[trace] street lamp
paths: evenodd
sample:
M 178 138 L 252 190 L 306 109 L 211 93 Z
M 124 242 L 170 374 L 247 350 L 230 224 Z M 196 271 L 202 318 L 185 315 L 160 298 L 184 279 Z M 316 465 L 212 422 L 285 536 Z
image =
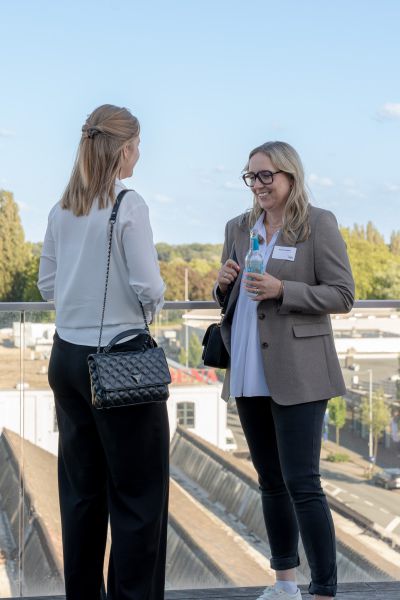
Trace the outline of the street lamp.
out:
M 365 371 L 361 371 L 358 373 L 368 373 L 369 377 L 369 391 L 368 395 L 369 401 L 369 435 L 368 448 L 369 460 L 372 466 L 374 457 L 373 454 L 373 429 L 372 425 L 373 417 L 372 403 L 373 389 L 373 376 L 372 369 L 366 369 Z
M 372 387 L 373 389 L 372 380 L 372 369 L 368 369 L 367 371 L 369 375 L 369 459 L 372 465 L 373 459 L 373 438 L 372 415 Z

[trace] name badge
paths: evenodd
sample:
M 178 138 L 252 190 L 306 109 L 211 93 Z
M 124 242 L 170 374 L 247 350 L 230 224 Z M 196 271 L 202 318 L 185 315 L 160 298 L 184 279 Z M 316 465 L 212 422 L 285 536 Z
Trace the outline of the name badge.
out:
M 291 247 L 279 246 L 275 246 L 273 250 L 272 257 L 274 259 L 276 259 L 294 261 L 296 256 L 297 248 Z

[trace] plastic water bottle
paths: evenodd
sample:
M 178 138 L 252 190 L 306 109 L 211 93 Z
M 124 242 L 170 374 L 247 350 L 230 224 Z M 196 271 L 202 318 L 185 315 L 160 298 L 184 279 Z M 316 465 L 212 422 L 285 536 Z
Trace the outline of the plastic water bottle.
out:
M 250 248 L 246 256 L 245 261 L 245 271 L 248 272 L 263 274 L 264 270 L 264 263 L 262 255 L 259 249 L 259 243 L 257 233 L 251 230 L 250 235 Z

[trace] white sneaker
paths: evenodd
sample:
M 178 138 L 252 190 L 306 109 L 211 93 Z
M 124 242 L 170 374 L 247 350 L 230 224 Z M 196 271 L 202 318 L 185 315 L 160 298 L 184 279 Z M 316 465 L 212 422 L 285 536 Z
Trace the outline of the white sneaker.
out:
M 278 589 L 274 586 L 265 588 L 264 592 L 256 600 L 302 600 L 302 597 L 299 588 L 295 594 L 289 594 L 282 589 Z

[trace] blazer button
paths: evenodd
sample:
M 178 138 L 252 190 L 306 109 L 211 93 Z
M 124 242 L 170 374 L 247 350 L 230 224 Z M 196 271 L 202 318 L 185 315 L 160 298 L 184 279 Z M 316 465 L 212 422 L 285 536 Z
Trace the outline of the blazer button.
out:
M 258 313 L 258 318 L 259 320 L 263 320 L 265 318 L 265 314 L 264 313 L 260 313 L 259 315 Z
M 269 344 L 267 342 L 263 342 L 262 345 L 263 348 L 268 348 Z

